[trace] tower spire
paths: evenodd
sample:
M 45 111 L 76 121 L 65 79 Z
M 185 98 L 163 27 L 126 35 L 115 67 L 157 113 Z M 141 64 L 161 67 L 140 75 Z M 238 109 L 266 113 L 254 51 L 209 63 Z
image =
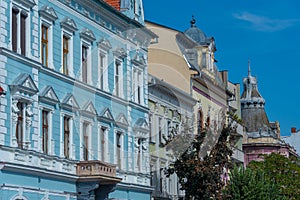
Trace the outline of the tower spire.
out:
M 251 75 L 250 61 L 250 59 L 248 59 L 248 77 L 252 76 Z

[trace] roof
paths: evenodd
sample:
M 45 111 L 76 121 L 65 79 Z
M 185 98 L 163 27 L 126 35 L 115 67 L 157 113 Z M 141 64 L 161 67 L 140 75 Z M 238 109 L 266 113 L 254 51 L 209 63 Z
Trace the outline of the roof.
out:
M 214 38 L 212 37 L 207 37 L 204 32 L 195 25 L 196 21 L 193 17 L 190 23 L 191 23 L 191 27 L 184 32 L 185 34 L 186 35 L 194 41 L 201 45 L 207 45 L 213 42 Z

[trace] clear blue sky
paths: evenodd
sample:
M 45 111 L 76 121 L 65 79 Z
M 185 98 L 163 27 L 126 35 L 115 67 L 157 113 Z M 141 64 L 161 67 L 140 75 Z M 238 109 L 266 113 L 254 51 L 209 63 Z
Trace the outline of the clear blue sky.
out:
M 215 39 L 217 50 L 215 57 L 218 61 L 217 65 L 220 70 L 229 70 L 229 78 L 231 82 L 238 83 L 242 83 L 242 79 L 247 75 L 248 59 L 251 59 L 251 67 L 252 75 L 257 77 L 258 81 L 258 87 L 261 94 L 266 100 L 266 109 L 268 117 L 270 121 L 279 121 L 281 126 L 281 134 L 286 135 L 290 134 L 290 128 L 294 126 L 300 129 L 300 103 L 299 99 L 300 77 L 300 0 L 294 0 L 196 0 L 187 0 L 183 1 L 175 0 L 143 0 L 144 5 L 145 19 L 160 24 L 176 29 L 183 32 L 190 27 L 191 15 L 195 16 L 197 27 L 204 31 L 207 36 L 213 36 Z

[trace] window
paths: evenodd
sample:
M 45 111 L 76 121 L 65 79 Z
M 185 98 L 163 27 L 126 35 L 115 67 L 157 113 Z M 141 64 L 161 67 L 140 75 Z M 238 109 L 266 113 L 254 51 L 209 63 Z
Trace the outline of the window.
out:
M 116 163 L 119 168 L 120 169 L 122 165 L 122 154 L 121 156 L 122 152 L 122 134 L 119 132 L 117 132 L 116 137 L 116 146 L 117 150 L 116 155 L 117 159 L 117 163 Z
M 49 111 L 43 110 L 42 113 L 42 149 L 44 153 L 48 154 L 49 152 L 49 121 L 48 123 L 49 119 Z
M 19 10 L 17 8 L 13 7 L 12 12 L 12 50 L 15 52 L 17 52 L 18 44 L 17 45 L 18 31 L 18 18 Z
M 98 67 L 99 71 L 98 78 L 98 85 L 99 89 L 101 89 L 105 91 L 108 91 L 108 55 L 109 51 L 112 47 L 110 43 L 107 39 L 103 38 L 101 38 L 98 42 Z
M 89 161 L 89 132 L 88 127 L 89 129 L 89 124 L 86 122 L 84 122 L 83 125 L 83 160 L 87 161 L 88 159 Z
M 48 32 L 48 27 L 47 27 L 44 25 L 43 24 L 41 30 L 42 28 L 41 44 L 41 57 L 42 65 L 44 66 L 48 66 L 48 36 L 49 38 L 48 34 L 49 30 Z
M 60 71 L 63 73 L 72 77 L 74 77 L 73 68 L 73 38 L 74 32 L 78 30 L 77 26 L 74 20 L 67 16 L 65 17 L 64 17 L 60 23 L 61 27 L 62 27 L 61 40 L 62 49 L 61 56 L 61 67 Z
M 108 71 L 107 66 L 108 68 L 107 59 L 107 54 L 103 52 L 100 52 L 99 55 L 99 73 L 98 77 L 99 75 L 99 81 L 98 79 L 99 84 L 98 84 L 100 89 L 105 90 L 103 91 L 107 91 L 108 85 Z
M 70 158 L 70 144 L 71 146 L 70 139 L 70 117 L 64 116 L 63 123 L 64 123 L 63 128 L 64 126 L 64 155 L 66 158 Z
M 83 45 L 82 46 L 82 81 L 85 83 L 87 83 L 88 77 L 88 56 L 87 58 L 88 54 L 88 47 L 87 47 Z
M 159 143 L 160 145 L 163 141 L 163 137 L 162 128 L 163 130 L 162 123 L 162 119 L 160 116 L 158 119 L 158 125 L 159 139 Z
M 102 127 L 100 129 L 100 138 L 101 154 L 101 159 L 102 161 L 106 161 L 106 152 L 107 154 L 106 149 L 106 140 L 105 142 L 106 138 L 105 136 L 106 128 Z
M 26 22 L 27 14 L 23 12 L 21 12 L 21 17 L 20 32 L 21 36 L 20 37 L 21 50 L 21 54 L 25 56 L 26 48 Z
M 53 62 L 53 27 L 54 21 L 58 19 L 57 15 L 54 9 L 47 5 L 43 5 L 45 6 L 40 7 L 39 11 L 40 21 L 41 26 L 40 27 L 40 42 L 41 46 L 40 55 L 42 65 L 49 68 L 54 69 Z
M 137 148 L 137 169 L 140 171 L 142 171 L 144 162 L 144 151 L 147 150 L 146 145 L 145 147 L 146 140 L 143 138 L 138 138 L 137 143 L 138 143 L 137 146 L 138 150 Z
M 141 70 L 135 69 L 133 71 L 133 79 L 132 77 L 133 83 L 133 87 L 132 85 L 133 91 L 133 101 L 139 104 L 142 104 L 143 106 L 143 79 Z
M 24 56 L 26 55 L 27 41 L 27 31 L 29 30 L 27 26 L 27 22 L 28 15 L 26 11 L 18 9 L 16 6 L 13 6 L 12 11 L 12 17 L 11 15 L 12 20 L 11 33 L 12 50 L 15 52 L 19 53 Z
M 69 43 L 69 39 L 68 37 L 64 35 L 63 38 L 63 68 L 62 72 L 67 75 L 69 74 L 69 70 L 70 58 Z
M 155 133 L 152 131 L 154 131 L 153 126 L 154 126 L 153 121 L 153 114 L 149 114 L 149 130 L 150 138 L 150 142 L 153 143 L 155 142 L 155 138 L 153 137 L 155 137 Z
M 16 136 L 17 144 L 19 148 L 23 148 L 24 138 L 25 125 L 24 114 L 25 116 L 24 104 L 22 102 L 18 102 L 17 105 L 18 111 L 19 109 L 18 116 L 16 127 Z
M 122 77 L 122 63 L 121 61 L 116 59 L 115 62 L 115 75 L 114 79 L 115 93 L 116 96 L 122 97 L 122 91 L 123 93 L 122 86 L 123 88 L 122 80 L 123 82 Z

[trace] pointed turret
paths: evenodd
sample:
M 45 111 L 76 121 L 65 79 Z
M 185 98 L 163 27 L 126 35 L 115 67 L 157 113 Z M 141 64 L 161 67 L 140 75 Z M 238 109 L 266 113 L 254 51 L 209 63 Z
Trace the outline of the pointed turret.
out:
M 244 90 L 241 97 L 241 109 L 242 119 L 246 127 L 246 131 L 249 137 L 260 137 L 277 136 L 272 130 L 266 113 L 264 108 L 265 104 L 265 100 L 259 92 L 256 78 L 251 75 L 250 60 L 248 63 L 248 76 L 243 79 Z

